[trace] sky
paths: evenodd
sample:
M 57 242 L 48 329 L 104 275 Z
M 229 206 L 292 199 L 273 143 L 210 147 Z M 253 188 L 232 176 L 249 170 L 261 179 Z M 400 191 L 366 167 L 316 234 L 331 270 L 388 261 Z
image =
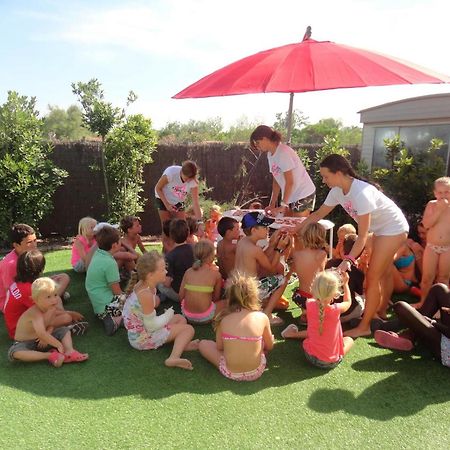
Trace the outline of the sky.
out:
M 300 41 L 308 24 L 312 27 L 312 39 L 327 40 L 394 56 L 443 74 L 450 76 L 450 59 L 448 55 L 450 40 L 450 2 L 446 0 L 319 0 L 314 2 L 302 0 L 89 0 L 0 0 L 0 63 L 0 104 L 4 103 L 10 90 L 36 97 L 38 110 L 44 115 L 48 113 L 48 104 L 64 108 L 77 103 L 71 89 L 71 83 L 96 78 L 102 83 L 106 100 L 117 106 L 124 106 L 128 92 L 133 89 L 139 99 L 129 108 L 128 113 L 141 113 L 150 118 L 157 129 L 172 121 L 183 122 L 220 117 L 226 128 L 245 118 L 252 123 L 274 123 L 276 113 L 288 111 L 289 94 L 257 94 L 215 98 L 175 100 L 171 97 L 200 78 L 234 61 L 263 50 Z M 359 125 L 359 110 L 388 102 L 416 96 L 450 91 L 450 84 L 377 87 L 303 93 L 295 95 L 294 108 L 308 117 L 310 124 L 327 117 L 339 119 L 346 125 Z

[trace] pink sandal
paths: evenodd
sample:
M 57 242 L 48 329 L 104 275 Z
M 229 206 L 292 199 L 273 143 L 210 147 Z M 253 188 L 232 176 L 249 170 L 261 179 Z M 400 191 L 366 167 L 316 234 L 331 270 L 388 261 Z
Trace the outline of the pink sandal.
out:
M 53 367 L 57 367 L 57 368 L 61 367 L 65 360 L 65 355 L 56 351 L 52 351 L 49 357 L 48 356 L 48 361 Z
M 82 354 L 76 350 L 73 351 L 73 352 L 68 355 L 64 355 L 64 363 L 82 362 L 88 359 L 90 355 L 86 354 Z
M 374 339 L 380 346 L 391 349 L 396 350 L 404 351 L 408 351 L 412 350 L 414 346 L 412 342 L 408 339 L 398 335 L 397 333 L 390 331 L 376 330 L 374 334 Z

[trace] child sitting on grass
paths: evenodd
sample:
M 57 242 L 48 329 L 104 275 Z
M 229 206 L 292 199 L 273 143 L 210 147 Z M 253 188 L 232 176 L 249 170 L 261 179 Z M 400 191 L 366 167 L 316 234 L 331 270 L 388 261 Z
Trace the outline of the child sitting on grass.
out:
M 331 369 L 337 366 L 342 360 L 344 355 L 349 351 L 353 344 L 353 339 L 349 337 L 343 337 L 340 314 L 348 310 L 351 304 L 351 298 L 348 283 L 349 277 L 347 272 L 338 272 L 334 270 L 328 270 L 317 273 L 312 285 L 313 298 L 307 300 L 306 305 L 308 320 L 307 330 L 298 331 L 297 325 L 291 324 L 281 333 L 283 338 L 305 339 L 303 346 L 306 359 L 315 366 L 324 369 Z M 343 289 L 344 302 L 333 304 L 334 300 L 341 295 L 341 285 Z
M 184 219 L 173 219 L 170 225 L 170 236 L 174 243 L 174 248 L 165 255 L 168 275 L 163 283 L 158 283 L 158 290 L 161 295 L 161 302 L 168 300 L 179 303 L 180 302 L 179 291 L 184 274 L 192 265 L 194 261 L 193 249 L 192 245 L 188 244 L 186 241 L 188 237 L 189 231 L 187 223 Z
M 78 273 L 86 272 L 88 266 L 92 258 L 92 256 L 96 248 L 96 243 L 94 235 L 94 228 L 97 224 L 96 220 L 90 217 L 85 217 L 79 220 L 78 233 L 73 243 L 72 249 L 71 264 L 74 271 Z
M 188 370 L 192 370 L 192 363 L 188 360 L 181 357 L 183 351 L 198 350 L 198 340 L 193 341 L 194 331 L 193 326 L 186 324 L 186 318 L 174 313 L 172 307 L 157 317 L 156 309 L 159 305 L 159 299 L 156 293 L 156 285 L 165 279 L 166 271 L 164 258 L 155 251 L 151 251 L 142 256 L 138 261 L 137 266 L 127 289 L 128 296 L 123 310 L 124 324 L 128 332 L 128 339 L 131 346 L 138 350 L 149 350 L 158 348 L 168 342 L 174 342 L 171 354 L 165 361 L 165 365 L 169 367 L 177 367 Z
M 224 306 L 222 302 L 218 303 L 220 296 L 222 283 L 222 279 L 219 271 L 217 267 L 214 263 L 215 257 L 215 249 L 214 245 L 211 241 L 204 239 L 195 244 L 194 249 L 194 263 L 192 267 L 185 272 L 180 288 L 179 294 L 181 301 L 181 310 L 184 317 L 192 324 L 203 324 L 211 322 L 217 311 L 217 310 Z
M 137 256 L 138 258 L 139 254 L 135 251 L 137 246 L 142 254 L 146 253 L 146 250 L 142 241 L 140 234 L 142 231 L 142 227 L 140 218 L 135 216 L 126 216 L 121 219 L 120 226 L 121 229 L 124 234 L 121 240 L 122 247 L 127 251 Z
M 17 262 L 20 255 L 29 250 L 33 250 L 37 248 L 37 240 L 35 232 L 33 228 L 26 224 L 14 224 L 10 232 L 13 250 L 4 257 L 0 262 L 0 310 L 3 311 L 4 303 L 6 298 L 6 294 L 10 286 L 14 281 L 17 271 Z M 63 300 L 67 300 L 71 297 L 66 290 L 70 282 L 70 277 L 65 273 L 56 274 L 51 277 L 58 286 L 58 293 Z
M 34 305 L 31 289 L 32 284 L 43 272 L 45 265 L 45 256 L 38 250 L 32 250 L 21 254 L 17 262 L 17 273 L 14 281 L 9 288 L 4 308 L 4 314 L 5 324 L 9 335 L 13 340 L 18 320 L 26 310 Z M 62 326 L 68 326 L 72 333 L 79 335 L 84 334 L 89 324 L 83 321 L 83 317 L 80 313 L 73 311 L 65 311 L 63 307 L 60 297 L 57 309 L 62 312 L 55 317 L 55 322 L 51 324 L 55 328 Z
M 168 253 L 175 247 L 175 243 L 170 237 L 170 227 L 172 220 L 173 219 L 168 219 L 163 222 L 162 227 L 162 234 L 161 238 L 162 242 L 162 251 L 163 255 L 167 254 Z
M 218 223 L 218 232 L 222 238 L 217 245 L 217 260 L 220 272 L 223 279 L 226 280 L 229 276 L 235 266 L 235 262 L 237 243 L 240 236 L 240 224 L 236 219 L 229 217 L 222 217 Z
M 248 276 L 257 277 L 263 271 L 268 274 L 270 274 L 259 279 L 259 286 L 260 298 L 263 303 L 264 312 L 268 315 L 271 325 L 279 325 L 283 324 L 283 320 L 279 317 L 273 316 L 272 312 L 283 293 L 286 286 L 286 280 L 284 275 L 276 273 L 280 261 L 280 257 L 290 248 L 290 239 L 287 234 L 283 234 L 279 231 L 275 232 L 270 238 L 268 248 L 264 251 L 256 244 L 260 240 L 264 240 L 268 238 L 268 228 L 275 220 L 255 211 L 245 214 L 242 219 L 242 226 L 245 236 L 237 243 L 235 269 Z
M 344 259 L 345 254 L 343 247 L 345 236 L 348 234 L 356 234 L 356 230 L 354 226 L 350 223 L 346 223 L 339 227 L 337 231 L 337 235 L 338 241 L 335 248 L 333 249 L 332 254 L 333 258 Z
M 206 221 L 205 226 L 205 230 L 206 238 L 212 241 L 212 242 L 216 242 L 219 235 L 217 225 L 222 216 L 221 213 L 221 208 L 217 205 L 212 205 L 210 212 L 210 218 Z
M 62 312 L 58 309 L 60 299 L 57 292 L 55 283 L 52 279 L 45 277 L 34 281 L 32 285 L 32 297 L 35 303 L 22 314 L 17 324 L 15 335 L 15 341 L 8 351 L 8 357 L 10 361 L 18 360 L 26 362 L 33 362 L 47 360 L 55 367 L 60 367 L 63 363 L 80 362 L 87 360 L 89 356 L 81 353 L 73 348 L 71 334 L 68 327 L 55 328 L 52 324 Z
M 301 309 L 302 313 L 300 320 L 300 324 L 306 324 L 307 320 L 306 307 L 306 303 L 307 299 L 312 298 L 311 289 L 311 285 L 314 278 L 317 273 L 324 270 L 327 259 L 327 252 L 325 251 L 326 241 L 326 230 L 320 223 L 310 223 L 305 228 L 301 237 L 296 236 L 296 245 L 298 249 L 300 243 L 301 250 L 295 250 L 293 254 L 293 264 L 292 271 L 298 275 L 299 286 L 293 294 L 292 299 Z
M 120 277 L 117 263 L 114 258 L 114 254 L 120 250 L 120 236 L 118 230 L 111 226 L 106 225 L 96 232 L 96 237 L 98 248 L 95 253 L 88 268 L 85 282 L 85 286 L 95 314 L 103 322 L 106 334 L 110 336 L 114 334 L 122 323 L 122 315 L 123 303 L 125 299 L 119 284 Z
M 214 326 L 216 334 L 216 341 L 206 340 L 200 340 L 199 349 L 202 356 L 219 369 L 221 374 L 234 381 L 254 381 L 261 377 L 266 367 L 266 357 L 264 351 L 269 351 L 273 349 L 274 339 L 268 317 L 260 311 L 259 296 L 257 280 L 251 277 L 245 276 L 236 272 L 232 276 L 226 295 L 227 299 L 227 307 L 219 313 L 214 322 Z

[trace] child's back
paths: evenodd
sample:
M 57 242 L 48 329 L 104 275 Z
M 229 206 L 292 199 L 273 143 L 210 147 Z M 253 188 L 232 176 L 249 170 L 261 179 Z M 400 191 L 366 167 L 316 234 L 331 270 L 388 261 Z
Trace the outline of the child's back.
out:
M 194 247 L 194 255 L 195 261 L 192 267 L 185 272 L 181 285 L 179 294 L 181 299 L 181 306 L 182 312 L 188 321 L 194 324 L 209 323 L 215 315 L 217 309 L 219 309 L 223 306 L 222 302 L 218 305 L 215 301 L 219 300 L 222 283 L 222 279 L 217 267 L 214 263 L 215 255 L 215 251 L 214 244 L 208 240 L 200 240 Z
M 297 274 L 299 281 L 299 288 L 306 293 L 311 293 L 311 284 L 317 272 L 324 270 L 327 259 L 327 253 L 325 250 L 326 240 L 325 242 L 326 231 L 323 226 L 317 223 L 311 223 L 305 228 L 302 238 L 303 248 L 299 250 L 294 251 L 293 257 L 294 265 L 294 270 Z

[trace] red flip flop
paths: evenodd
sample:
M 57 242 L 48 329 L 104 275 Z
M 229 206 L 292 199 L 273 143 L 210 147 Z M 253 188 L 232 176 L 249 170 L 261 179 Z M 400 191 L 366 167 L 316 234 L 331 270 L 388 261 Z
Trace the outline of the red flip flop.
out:
M 64 355 L 64 363 L 69 363 L 82 362 L 88 359 L 90 355 L 81 353 L 76 350 L 73 351 L 73 352 L 68 355 Z

